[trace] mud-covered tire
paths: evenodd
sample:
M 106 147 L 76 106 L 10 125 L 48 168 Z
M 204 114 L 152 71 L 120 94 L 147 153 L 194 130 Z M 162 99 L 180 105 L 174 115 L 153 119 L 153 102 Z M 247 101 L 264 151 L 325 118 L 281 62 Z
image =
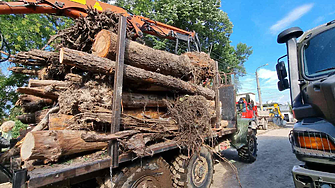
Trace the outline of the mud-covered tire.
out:
M 249 163 L 251 163 L 255 161 L 257 157 L 257 139 L 256 134 L 253 130 L 252 134 L 247 136 L 247 144 L 242 147 L 239 149 L 238 150 L 238 155 L 241 161 Z
M 183 187 L 192 188 L 209 188 L 211 185 L 213 179 L 214 169 L 213 167 L 214 163 L 212 154 L 209 150 L 202 146 L 200 154 L 193 155 L 190 159 L 186 156 L 180 153 L 172 162 L 170 168 L 172 174 L 173 184 L 173 188 L 185 188 Z
M 113 177 L 114 188 L 140 188 L 144 187 L 157 188 L 168 188 L 172 187 L 172 180 L 169 165 L 162 157 L 153 158 L 138 160 L 123 169 Z M 104 186 L 99 186 L 102 187 Z

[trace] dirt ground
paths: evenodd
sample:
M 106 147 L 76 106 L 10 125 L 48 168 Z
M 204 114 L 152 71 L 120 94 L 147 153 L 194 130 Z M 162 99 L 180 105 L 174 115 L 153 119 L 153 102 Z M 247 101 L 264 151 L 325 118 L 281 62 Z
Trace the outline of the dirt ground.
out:
M 291 170 L 294 165 L 301 164 L 301 162 L 297 160 L 292 152 L 288 137 L 289 133 L 293 126 L 293 124 L 287 124 L 286 128 L 277 129 L 273 129 L 265 131 L 258 131 L 257 137 L 258 139 L 258 154 L 257 159 L 254 163 L 250 164 L 239 162 L 237 151 L 233 149 L 229 149 L 221 153 L 232 162 L 237 167 L 242 186 L 242 187 L 255 188 L 283 188 L 294 187 L 293 181 L 291 175 Z M 231 168 L 227 164 L 219 163 L 215 165 L 214 183 L 211 187 L 214 188 L 238 188 L 240 187 Z

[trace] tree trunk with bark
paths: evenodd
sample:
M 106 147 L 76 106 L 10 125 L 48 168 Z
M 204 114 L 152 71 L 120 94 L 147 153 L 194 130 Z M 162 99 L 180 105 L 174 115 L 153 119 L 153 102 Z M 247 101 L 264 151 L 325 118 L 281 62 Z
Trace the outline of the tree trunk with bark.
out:
M 45 162 L 53 161 L 57 161 L 62 156 L 64 156 L 83 152 L 104 149 L 102 148 L 107 147 L 107 143 L 103 142 L 86 142 L 81 138 L 81 134 L 86 133 L 83 131 L 61 130 L 59 131 L 41 131 L 29 132 L 26 136 L 24 141 L 23 141 L 20 154 L 23 161 L 34 159 L 40 159 L 45 160 Z
M 50 109 L 43 109 L 45 110 L 41 110 L 34 113 L 29 113 L 20 115 L 16 117 L 19 120 L 23 123 L 28 124 L 32 124 L 39 123 L 45 116 L 49 110 Z
M 8 69 L 8 70 L 18 74 L 22 74 L 33 75 L 37 75 L 35 76 L 39 75 L 40 71 L 40 69 L 30 69 L 23 67 L 11 67 L 9 68 Z
M 141 44 L 137 42 L 126 39 L 125 59 L 125 63 L 130 65 L 136 67 L 155 72 L 180 78 L 184 80 L 189 80 L 193 77 L 192 73 L 194 68 L 187 56 L 181 55 L 181 56 L 164 51 L 154 49 L 147 46 Z M 95 55 L 108 58 L 115 61 L 116 55 L 117 34 L 114 33 L 108 30 L 102 30 L 95 36 L 95 41 L 92 47 L 92 53 Z
M 17 92 L 25 94 L 32 95 L 39 97 L 44 98 L 55 100 L 57 100 L 59 95 L 55 92 L 49 91 L 45 89 L 37 88 L 35 88 L 21 87 L 17 89 Z
M 58 54 L 57 52 L 53 52 L 40 50 L 33 49 L 35 50 L 33 50 L 26 52 L 20 52 L 15 55 L 14 58 L 11 59 L 11 61 L 17 64 L 27 65 L 38 66 L 47 66 L 49 61 L 51 60 L 55 60 L 58 58 Z
M 54 80 L 38 80 L 30 79 L 29 82 L 28 87 L 41 87 L 50 86 L 63 88 L 67 88 L 70 84 L 70 82 Z
M 16 104 L 21 106 L 24 112 L 28 113 L 29 112 L 31 113 L 42 109 L 46 106 L 48 106 L 52 105 L 54 101 L 51 99 L 46 99 L 38 97 L 31 95 L 21 95 L 20 94 L 19 99 Z
M 179 79 L 172 77 L 149 71 L 128 65 L 125 65 L 124 72 L 125 79 L 136 82 L 140 81 L 151 84 L 165 87 L 185 93 L 190 94 L 196 94 L 201 95 L 211 100 L 214 99 L 215 94 L 213 90 L 207 88 L 183 81 Z M 77 67 L 84 70 L 92 72 L 100 73 L 109 74 L 114 72 L 115 62 L 105 58 L 98 57 L 94 55 L 83 52 L 78 51 L 65 48 L 60 49 L 60 62 L 66 64 Z

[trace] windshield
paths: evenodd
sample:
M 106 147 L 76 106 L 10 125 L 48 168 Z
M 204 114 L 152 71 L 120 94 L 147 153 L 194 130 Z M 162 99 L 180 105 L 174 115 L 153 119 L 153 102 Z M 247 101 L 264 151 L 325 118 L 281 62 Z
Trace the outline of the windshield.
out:
M 311 39 L 305 44 L 303 48 L 304 62 L 304 72 L 307 77 L 318 77 L 329 73 L 335 71 L 335 28 L 331 28 L 333 29 L 328 30 L 317 35 Z

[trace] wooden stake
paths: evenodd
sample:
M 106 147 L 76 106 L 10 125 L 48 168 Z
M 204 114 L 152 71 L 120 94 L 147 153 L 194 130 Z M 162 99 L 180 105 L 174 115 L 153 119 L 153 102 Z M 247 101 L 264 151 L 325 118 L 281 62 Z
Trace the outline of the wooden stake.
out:
M 216 60 L 214 65 L 215 72 L 214 83 L 215 99 L 216 118 L 216 121 L 215 128 L 219 128 L 220 127 L 221 117 L 220 103 L 219 98 L 219 78 L 218 63 Z
M 116 60 L 116 64 L 115 68 L 114 81 L 113 104 L 112 109 L 113 113 L 112 117 L 111 132 L 112 134 L 118 132 L 120 129 L 120 125 L 121 117 L 120 119 L 121 111 L 121 102 L 122 96 L 123 80 L 124 64 L 125 42 L 126 36 L 126 32 L 127 18 L 123 16 L 119 17 L 117 47 Z M 112 141 L 111 144 L 111 152 L 110 152 L 112 160 L 112 166 L 114 167 L 118 167 L 119 163 L 118 158 L 119 155 L 118 150 L 118 142 L 116 141 Z

